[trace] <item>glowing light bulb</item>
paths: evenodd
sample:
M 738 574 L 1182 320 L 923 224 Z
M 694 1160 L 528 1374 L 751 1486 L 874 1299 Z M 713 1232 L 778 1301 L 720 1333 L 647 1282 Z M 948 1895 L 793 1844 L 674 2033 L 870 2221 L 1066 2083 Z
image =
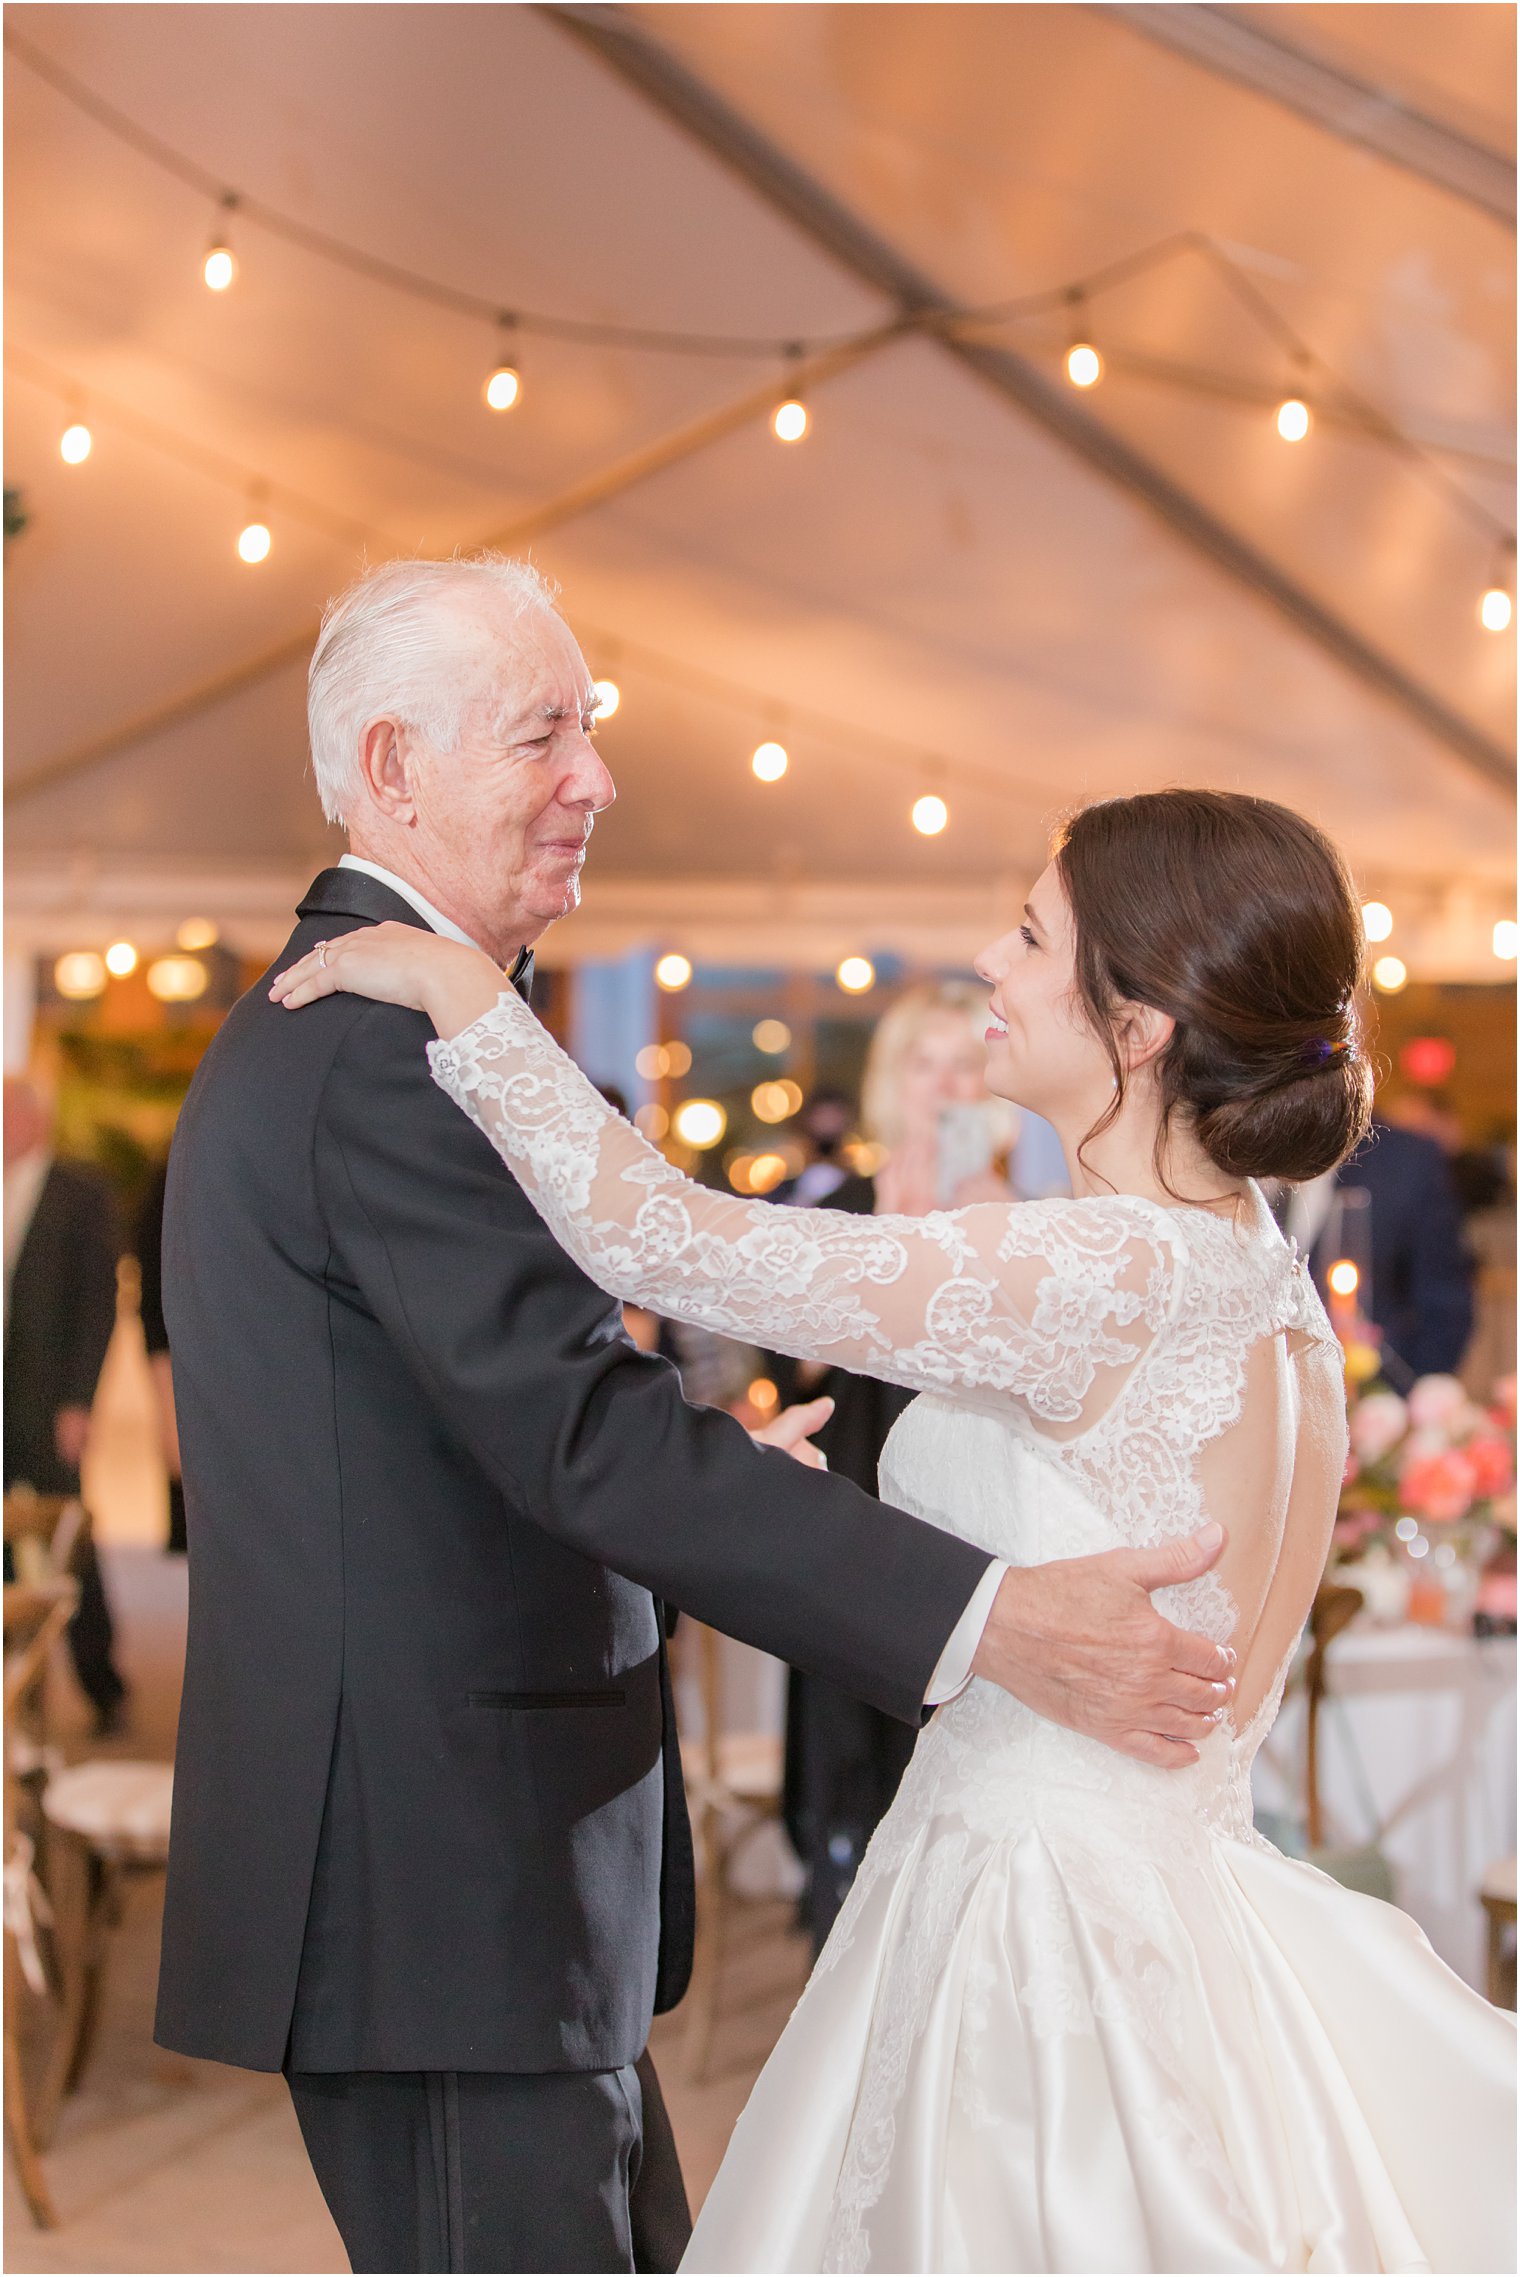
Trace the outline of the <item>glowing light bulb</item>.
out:
M 257 564 L 266 559 L 271 551 L 272 539 L 268 527 L 260 521 L 253 521 L 244 527 L 237 540 L 237 553 L 246 564 Z
M 939 835 L 946 827 L 949 817 L 948 807 L 942 797 L 932 794 L 918 798 L 911 811 L 911 820 L 916 831 L 925 836 Z
M 751 768 L 756 778 L 765 783 L 777 782 L 786 774 L 790 759 L 786 750 L 778 741 L 764 741 L 752 753 Z
M 1494 632 L 1502 632 L 1508 628 L 1512 619 L 1513 607 L 1510 595 L 1502 586 L 1494 585 L 1483 593 L 1479 606 L 1479 620 L 1484 629 Z
M 215 946 L 220 938 L 218 926 L 210 919 L 194 918 L 186 921 L 179 927 L 176 936 L 177 947 L 187 952 L 202 951 Z
M 804 404 L 796 398 L 789 398 L 777 406 L 772 416 L 772 427 L 777 438 L 786 443 L 793 443 L 802 439 L 808 431 L 809 415 Z
M 1399 957 L 1390 955 L 1377 960 L 1373 967 L 1372 975 L 1375 986 L 1384 993 L 1397 993 L 1403 989 L 1408 979 L 1407 967 Z
M 753 1380 L 747 1388 L 747 1397 L 750 1405 L 758 1412 L 764 1415 L 774 1414 L 779 1401 L 778 1388 L 772 1380 L 762 1376 Z
M 71 1001 L 82 1001 L 98 997 L 106 986 L 107 973 L 104 959 L 95 951 L 66 952 L 55 963 L 53 974 L 54 985 L 60 995 Z
M 157 959 L 147 968 L 146 985 L 157 1000 L 167 1003 L 186 1003 L 195 1001 L 206 993 L 209 977 L 205 966 L 194 956 L 172 955 Z
M 651 1103 L 639 1108 L 633 1119 L 636 1126 L 647 1139 L 656 1144 L 662 1141 L 668 1133 L 670 1120 L 668 1113 L 662 1106 Z
M 1380 942 L 1389 938 L 1393 929 L 1394 920 L 1390 907 L 1379 901 L 1373 900 L 1363 904 L 1362 913 L 1365 937 L 1371 942 Z
M 138 962 L 138 953 L 134 945 L 124 940 L 112 944 L 105 952 L 104 963 L 109 973 L 118 978 L 128 977 L 135 969 Z
M 780 1123 L 797 1113 L 802 1105 L 803 1095 L 800 1087 L 789 1078 L 763 1082 L 755 1087 L 751 1094 L 750 1106 L 758 1119 L 769 1124 Z
M 1292 443 L 1300 442 L 1308 436 L 1312 421 L 1308 407 L 1301 398 L 1291 397 L 1280 403 L 1276 417 L 1277 432 L 1283 440 Z
M 1520 928 L 1515 921 L 1506 919 L 1495 922 L 1492 935 L 1492 946 L 1495 957 L 1503 961 L 1515 961 L 1520 943 Z
M 636 1072 L 646 1081 L 660 1080 L 671 1072 L 668 1052 L 664 1046 L 652 1045 L 641 1048 L 635 1059 Z
M 668 992 L 676 992 L 688 986 L 694 973 L 690 960 L 682 954 L 673 952 L 662 955 L 655 966 L 655 979 L 660 988 Z
M 505 412 L 515 407 L 521 397 L 521 380 L 519 372 L 510 365 L 503 364 L 492 370 L 485 383 L 484 398 L 488 407 L 495 412 Z
M 792 1037 L 790 1029 L 782 1020 L 767 1017 L 758 1022 L 752 1031 L 752 1042 L 757 1050 L 768 1055 L 780 1055 L 790 1047 Z
M 227 245 L 219 243 L 212 246 L 206 255 L 203 267 L 203 276 L 206 286 L 215 293 L 225 292 L 235 280 L 237 272 L 236 257 Z
M 593 682 L 593 692 L 596 698 L 595 717 L 600 722 L 612 718 L 620 708 L 621 692 L 618 683 L 605 677 Z
M 728 1126 L 725 1109 L 716 1101 L 704 1099 L 689 1099 L 677 1108 L 673 1120 L 675 1135 L 683 1144 L 699 1151 L 707 1151 L 720 1142 Z
M 748 1171 L 749 1190 L 759 1196 L 770 1191 L 788 1175 L 793 1167 L 781 1153 L 763 1153 L 753 1158 Z
M 79 465 L 90 455 L 93 445 L 92 433 L 88 426 L 81 421 L 70 425 L 62 434 L 59 444 L 60 455 L 66 464 Z
M 1354 1295 L 1359 1285 L 1359 1273 L 1354 1261 L 1342 1258 L 1331 1265 L 1327 1276 L 1328 1284 L 1334 1293 L 1344 1298 Z
M 1065 367 L 1069 383 L 1080 390 L 1087 390 L 1098 384 L 1102 378 L 1104 369 L 1102 357 L 1093 345 L 1087 342 L 1078 342 L 1071 346 L 1066 356 Z
M 865 956 L 853 955 L 844 958 L 837 967 L 835 977 L 838 986 L 846 993 L 859 994 L 869 991 L 873 986 L 876 978 L 874 966 Z

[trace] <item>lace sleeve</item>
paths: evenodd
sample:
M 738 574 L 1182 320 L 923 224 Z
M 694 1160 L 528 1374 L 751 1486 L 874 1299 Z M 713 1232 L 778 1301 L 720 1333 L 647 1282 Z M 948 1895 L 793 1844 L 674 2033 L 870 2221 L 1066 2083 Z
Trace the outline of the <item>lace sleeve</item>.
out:
M 981 1205 L 915 1219 L 789 1208 L 730 1197 L 685 1178 L 610 1107 L 514 993 L 504 992 L 494 1008 L 454 1038 L 428 1046 L 433 1078 L 491 1140 L 561 1244 L 607 1294 L 698 1326 L 926 1392 L 984 1391 L 1013 1396 L 1046 1429 L 1083 1428 L 1106 1406 L 1165 1320 L 1172 1300 L 1173 1257 L 1145 1205 L 1124 1200 Z

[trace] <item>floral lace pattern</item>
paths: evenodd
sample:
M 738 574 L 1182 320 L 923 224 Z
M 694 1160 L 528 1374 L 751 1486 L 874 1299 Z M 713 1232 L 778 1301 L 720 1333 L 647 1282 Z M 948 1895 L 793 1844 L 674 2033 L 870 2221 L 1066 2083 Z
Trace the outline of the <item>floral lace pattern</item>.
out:
M 728 1335 L 874 1375 L 924 1394 L 897 1423 L 881 1463 L 887 1497 L 1019 1564 L 1152 1544 L 1194 1531 L 1208 1516 L 1198 1458 L 1240 1419 L 1252 1349 L 1283 1330 L 1307 1336 L 1328 1370 L 1340 1357 L 1312 1284 L 1256 1196 L 1252 1223 L 1129 1197 L 979 1206 L 911 1221 L 749 1203 L 693 1185 L 616 1115 L 513 995 L 430 1056 L 435 1078 L 502 1153 L 561 1242 L 607 1293 Z M 969 2110 L 987 2109 L 999 2053 L 984 2024 L 1004 1960 L 964 1959 L 977 1915 L 1016 1852 L 1023 1898 L 1003 1946 L 1030 2044 L 1123 2036 L 1143 2049 L 1164 2094 L 1150 2121 L 1230 2212 L 1244 2217 L 1214 2113 L 1194 2086 L 1177 1955 L 1178 1876 L 1207 1881 L 1214 1844 L 1252 1843 L 1249 1764 L 1277 1711 L 1286 1665 L 1244 1730 L 1221 1724 L 1188 1771 L 1157 1771 L 1039 1718 L 1009 1695 L 978 1681 L 934 1718 L 870 1847 L 814 1977 L 836 1971 L 868 1917 L 883 1948 L 867 2051 L 833 2202 L 823 2267 L 864 2271 L 872 2262 L 872 2215 L 888 2186 L 897 2123 L 926 2021 L 960 1954 L 966 1971 L 954 2094 Z M 1172 1620 L 1224 1642 L 1238 1626 L 1232 1595 L 1213 1573 L 1157 1597 Z

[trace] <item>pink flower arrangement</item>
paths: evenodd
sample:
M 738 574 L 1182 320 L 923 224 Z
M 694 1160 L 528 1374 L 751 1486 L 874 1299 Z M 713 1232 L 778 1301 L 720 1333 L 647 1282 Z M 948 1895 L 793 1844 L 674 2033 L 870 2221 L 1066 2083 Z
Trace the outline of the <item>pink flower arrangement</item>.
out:
M 1420 1379 L 1403 1399 L 1383 1385 L 1352 1395 L 1349 1419 L 1350 1446 L 1335 1537 L 1340 1556 L 1355 1557 L 1379 1540 L 1398 1553 L 1400 1520 L 1459 1539 L 1465 1554 L 1474 1554 L 1480 1535 L 1514 1535 L 1515 1389 L 1513 1377 L 1500 1384 L 1487 1408 L 1476 1405 L 1456 1377 L 1436 1375 Z

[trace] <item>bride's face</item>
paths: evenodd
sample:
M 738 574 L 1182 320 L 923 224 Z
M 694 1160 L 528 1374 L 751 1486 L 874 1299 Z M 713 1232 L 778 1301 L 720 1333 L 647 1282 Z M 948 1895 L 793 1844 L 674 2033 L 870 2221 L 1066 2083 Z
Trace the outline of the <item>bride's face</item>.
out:
M 1058 1128 L 1076 1123 L 1089 1129 L 1113 1096 L 1113 1072 L 1106 1048 L 1085 1015 L 1075 983 L 1075 938 L 1071 914 L 1055 865 L 1049 865 L 1031 891 L 1021 923 L 975 958 L 975 970 L 991 987 L 986 1077 L 989 1090 L 1052 1121 Z

